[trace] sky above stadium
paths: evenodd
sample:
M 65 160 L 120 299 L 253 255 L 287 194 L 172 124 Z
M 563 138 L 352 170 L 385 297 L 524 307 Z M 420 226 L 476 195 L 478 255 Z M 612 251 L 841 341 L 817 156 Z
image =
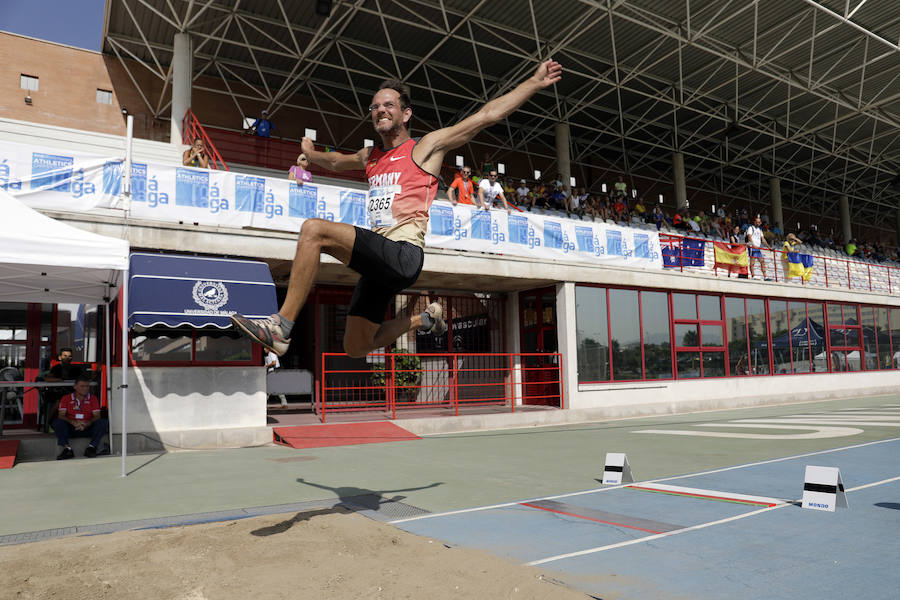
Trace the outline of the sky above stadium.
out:
M 0 14 L 0 30 L 96 51 L 100 50 L 105 4 L 105 0 L 2 0 Z

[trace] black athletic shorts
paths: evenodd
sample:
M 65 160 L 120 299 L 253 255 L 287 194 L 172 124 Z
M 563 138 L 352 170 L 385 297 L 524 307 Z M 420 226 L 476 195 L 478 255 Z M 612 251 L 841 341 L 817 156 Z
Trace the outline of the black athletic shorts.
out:
M 393 241 L 369 230 L 356 227 L 356 237 L 349 266 L 361 275 L 353 294 L 348 314 L 362 317 L 376 324 L 381 324 L 392 301 L 396 294 L 412 285 L 418 278 L 424 262 L 424 250 L 418 246 L 404 241 Z

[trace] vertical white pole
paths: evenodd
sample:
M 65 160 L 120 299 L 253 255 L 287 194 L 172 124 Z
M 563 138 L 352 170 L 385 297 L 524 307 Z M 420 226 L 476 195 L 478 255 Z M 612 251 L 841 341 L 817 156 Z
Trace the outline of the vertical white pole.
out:
M 122 471 L 121 476 L 126 477 L 127 433 L 126 415 L 127 403 L 128 373 L 128 301 L 129 271 L 127 268 L 123 273 L 123 282 L 121 294 L 122 316 L 121 365 L 122 375 L 121 394 L 122 402 L 121 406 L 122 416 L 121 436 L 122 452 Z
M 123 182 L 123 203 L 122 207 L 127 218 L 130 211 L 131 199 L 132 154 L 133 140 L 133 116 L 129 114 L 126 120 L 126 143 Z
M 105 325 L 104 334 L 105 364 L 106 366 L 103 385 L 106 392 L 108 406 L 112 404 L 113 397 L 110 383 L 111 381 L 111 357 L 110 334 L 111 319 L 110 316 L 110 304 L 108 300 L 105 306 Z M 111 448 L 111 452 L 115 452 L 113 441 L 113 436 L 110 430 L 109 439 Z

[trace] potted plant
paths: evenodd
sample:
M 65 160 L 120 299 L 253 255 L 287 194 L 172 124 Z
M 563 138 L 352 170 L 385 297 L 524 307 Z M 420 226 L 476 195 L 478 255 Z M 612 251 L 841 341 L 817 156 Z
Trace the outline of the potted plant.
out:
M 422 377 L 421 362 L 418 355 L 406 354 L 404 350 L 396 348 L 390 351 L 393 355 L 393 367 L 394 371 L 393 384 L 396 392 L 395 397 L 399 402 L 415 402 L 419 392 L 419 385 Z M 386 386 L 386 369 L 391 357 L 385 356 L 383 362 L 372 363 L 372 370 L 371 379 L 374 386 Z

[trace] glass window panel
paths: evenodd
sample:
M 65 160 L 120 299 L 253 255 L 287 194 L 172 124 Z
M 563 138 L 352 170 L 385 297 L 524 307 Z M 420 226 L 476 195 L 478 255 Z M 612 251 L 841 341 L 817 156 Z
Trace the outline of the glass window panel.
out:
M 677 347 L 699 347 L 699 335 L 697 325 L 691 324 L 675 324 L 675 343 Z
M 852 351 L 846 351 L 846 357 L 847 371 L 855 372 L 861 370 L 861 365 L 860 350 L 854 350 Z
M 58 350 L 64 347 L 73 348 L 73 362 L 92 362 L 96 360 L 97 352 L 97 305 L 69 304 L 57 304 L 56 346 Z M 51 312 L 42 310 L 42 339 L 43 341 L 45 323 L 49 331 L 52 316 Z
M 809 338 L 806 308 L 806 302 L 801 302 L 791 301 L 789 307 L 789 317 L 790 333 L 789 338 L 793 373 L 807 373 L 811 370 L 809 347 Z
M 843 305 L 843 316 L 845 325 L 859 325 L 859 316 L 857 312 L 857 307 L 854 305 Z
M 827 355 L 825 339 L 826 337 L 824 326 L 824 307 L 821 303 L 807 302 L 807 309 L 809 324 L 810 352 L 812 359 L 812 368 L 814 372 L 827 372 Z
M 27 303 L 0 303 L 0 340 L 7 341 L 25 341 L 27 336 Z
M 41 343 L 50 343 L 52 334 L 53 304 L 42 304 L 41 307 L 40 335 Z
M 860 310 L 863 340 L 863 362 L 865 370 L 878 370 L 877 336 L 875 326 L 874 307 L 868 306 L 862 306 Z
M 697 320 L 696 296 L 694 294 L 676 293 L 672 293 L 672 300 L 674 319 L 678 320 L 682 319 L 691 320 Z
M 853 327 L 846 329 L 846 343 L 847 347 L 851 347 L 856 348 L 860 347 L 860 332 L 859 328 Z
M 639 312 L 638 311 L 638 292 L 634 290 L 610 289 L 609 294 L 610 322 L 612 357 L 612 371 L 614 380 L 629 380 L 642 379 Z
M 845 347 L 847 345 L 846 340 L 846 330 L 840 326 L 835 328 L 833 327 L 829 329 L 829 342 L 831 346 L 841 347 Z
M 606 288 L 600 288 L 581 286 L 576 286 L 576 325 L 578 378 L 578 382 L 609 381 L 609 357 Z
M 890 308 L 890 320 L 889 324 L 891 331 L 892 355 L 892 365 L 894 369 L 900 369 L 900 308 Z
M 20 369 L 20 373 L 16 380 L 22 380 L 23 378 L 25 363 L 26 345 L 22 344 L 6 343 L 0 343 L 0 368 L 13 367 Z
M 769 374 L 769 356 L 768 325 L 766 317 L 766 305 L 764 300 L 747 298 L 746 302 L 748 323 L 750 335 L 750 346 L 751 374 L 762 375 Z
M 701 326 L 702 342 L 703 347 L 724 347 L 724 341 L 722 327 L 719 325 L 705 325 Z
M 889 310 L 885 307 L 875 307 L 875 311 L 876 333 L 878 345 L 878 369 L 891 369 L 891 342 L 888 324 L 888 316 Z
M 212 332 L 204 332 L 198 331 L 195 343 L 195 361 L 218 361 L 237 362 L 250 361 L 252 357 L 252 345 L 248 339 L 235 332 L 230 331 Z
M 135 332 L 132 337 L 132 353 L 135 361 L 191 361 L 192 331 L 189 329 L 161 329 L 152 329 L 142 332 Z
M 835 325 L 839 325 L 843 323 L 843 321 L 840 304 L 828 303 L 827 307 L 828 313 L 828 321 L 831 326 Z
M 700 377 L 700 352 L 677 352 L 677 375 L 678 379 L 691 379 Z
M 701 320 L 721 320 L 722 317 L 721 312 L 720 298 L 718 296 L 700 295 L 699 298 L 699 315 Z
M 726 373 L 725 370 L 725 356 L 724 352 L 707 352 L 702 352 L 703 370 L 702 375 L 704 378 L 717 377 L 724 377 Z
M 729 371 L 732 376 L 749 374 L 749 362 L 747 336 L 747 325 L 745 311 L 745 302 L 743 298 L 725 297 L 725 328 L 728 341 L 729 361 Z
M 640 295 L 642 308 L 642 327 L 643 331 L 645 379 L 672 379 L 672 363 L 670 337 L 670 323 L 667 293 L 642 291 Z
M 531 327 L 537 325 L 537 300 L 535 296 L 525 296 L 522 302 L 523 322 L 525 327 Z
M 544 325 L 552 325 L 556 323 L 556 316 L 555 312 L 556 308 L 556 298 L 555 293 L 546 293 L 541 296 L 542 310 L 542 321 Z
M 791 359 L 790 348 L 788 307 L 787 302 L 783 301 L 769 300 L 770 322 L 770 327 L 772 338 L 772 346 L 774 366 L 776 374 L 791 373 Z

